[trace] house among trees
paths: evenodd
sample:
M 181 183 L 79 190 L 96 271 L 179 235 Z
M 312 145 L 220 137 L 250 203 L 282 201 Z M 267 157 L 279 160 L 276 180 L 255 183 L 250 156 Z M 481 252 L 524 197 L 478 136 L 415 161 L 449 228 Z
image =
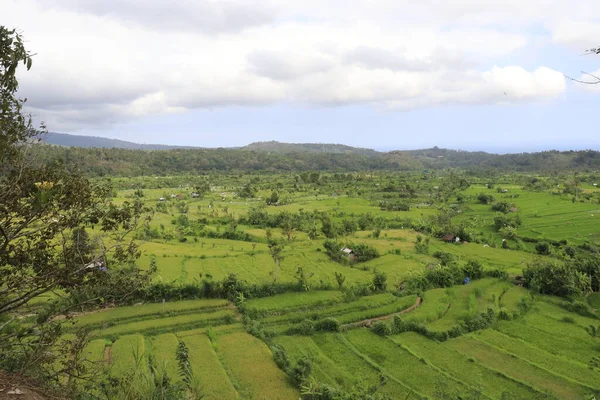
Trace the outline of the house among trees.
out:
M 453 234 L 448 234 L 444 236 L 443 236 L 442 240 L 448 243 L 458 243 L 460 242 L 460 238 Z
M 192 194 L 191 192 L 191 197 L 194 198 L 199 198 L 200 196 L 200 194 L 195 192 L 193 192 Z
M 98 270 L 99 271 L 107 271 L 108 269 L 104 264 L 102 261 L 93 261 L 85 266 L 85 270 L 88 271 Z
M 159 199 L 157 200 L 162 201 L 160 202 L 167 200 L 163 197 L 159 197 Z
M 356 256 L 353 250 L 349 248 L 345 247 L 346 248 L 341 249 L 341 251 L 347 258 L 351 260 L 355 260 Z

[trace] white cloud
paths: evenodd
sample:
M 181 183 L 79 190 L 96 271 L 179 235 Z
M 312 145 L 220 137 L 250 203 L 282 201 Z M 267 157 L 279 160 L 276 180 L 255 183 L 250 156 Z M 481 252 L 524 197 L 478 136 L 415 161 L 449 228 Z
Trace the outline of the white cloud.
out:
M 600 9 L 595 0 L 582 0 L 578 3 L 564 0 L 465 0 L 416 2 L 407 0 L 306 1 L 184 0 L 175 3 L 156 0 L 57 1 L 5 0 L 3 16 L 22 31 L 35 55 L 33 70 L 21 74 L 21 93 L 29 98 L 30 109 L 58 130 L 117 123 L 148 115 L 182 112 L 188 109 L 293 102 L 323 105 L 363 103 L 395 109 L 407 109 L 445 104 L 486 104 L 536 101 L 556 98 L 566 90 L 563 75 L 540 61 L 524 69 L 514 55 L 529 49 L 541 26 L 549 31 L 548 38 L 557 44 L 585 48 L 592 42 L 589 37 L 600 37 L 600 27 L 587 11 Z

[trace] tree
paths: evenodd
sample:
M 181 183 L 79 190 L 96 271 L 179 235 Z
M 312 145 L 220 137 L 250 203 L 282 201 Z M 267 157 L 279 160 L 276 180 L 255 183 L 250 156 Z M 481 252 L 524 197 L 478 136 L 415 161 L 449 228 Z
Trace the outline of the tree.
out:
M 279 201 L 279 197 L 278 192 L 274 190 L 266 201 L 267 204 L 270 205 L 276 205 Z
M 386 290 L 387 286 L 387 276 L 384 272 L 380 271 L 375 271 L 374 274 L 372 281 L 372 284 L 375 291 L 383 292 Z
M 20 63 L 30 69 L 32 61 L 18 33 L 0 26 L 0 368 L 27 373 L 47 382 L 52 378 L 54 382 L 70 384 L 88 373 L 80 356 L 89 335 L 82 331 L 73 339 L 61 339 L 61 322 L 53 318 L 60 314 L 67 314 L 74 309 L 120 301 L 133 295 L 149 281 L 149 272 L 143 272 L 135 267 L 134 261 L 140 254 L 136 243 L 128 238 L 129 234 L 147 221 L 148 211 L 139 199 L 118 206 L 111 203 L 111 188 L 105 185 L 94 184 L 56 162 L 40 162 L 29 155 L 29 143 L 36 140 L 41 131 L 34 128 L 31 117 L 23 113 L 24 101 L 16 96 L 18 85 L 15 73 Z M 32 310 L 29 306 L 32 299 L 49 292 L 56 293 L 56 300 L 47 304 L 44 308 Z M 17 313 L 36 311 L 36 322 L 24 324 L 17 317 Z
M 194 187 L 194 192 L 198 194 L 200 197 L 204 197 L 207 192 L 208 194 L 211 190 L 210 188 L 210 184 L 207 180 L 203 179 L 202 178 Z
M 278 282 L 279 275 L 280 269 L 280 263 L 284 258 L 281 254 L 284 248 L 284 245 L 281 240 L 273 238 L 271 230 L 267 230 L 266 236 L 269 250 L 271 256 L 275 264 L 274 281 Z
M 553 261 L 547 261 L 539 259 L 532 262 L 523 270 L 523 274 L 526 286 L 540 293 L 565 297 L 582 295 L 588 293 L 591 289 L 591 281 L 590 277 L 574 268 L 570 265 Z
M 299 229 L 299 220 L 297 216 L 289 213 L 290 212 L 285 212 L 280 215 L 281 220 L 280 225 L 282 230 L 282 234 L 286 236 L 288 241 L 290 241 L 295 238 L 293 234 L 295 230 Z

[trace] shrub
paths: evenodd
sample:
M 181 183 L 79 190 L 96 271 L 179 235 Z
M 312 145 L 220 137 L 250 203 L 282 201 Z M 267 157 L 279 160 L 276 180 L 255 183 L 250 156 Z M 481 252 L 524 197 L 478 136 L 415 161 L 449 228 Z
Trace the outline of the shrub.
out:
M 501 201 L 502 202 L 497 202 L 493 204 L 492 203 L 491 209 L 494 211 L 500 212 L 505 214 L 509 213 L 513 205 L 507 202 Z
M 507 310 L 506 308 L 501 308 L 498 314 L 498 319 L 501 320 L 510 320 L 512 319 L 510 314 Z
M 560 305 L 563 308 L 567 310 L 578 314 L 585 317 L 593 318 L 597 318 L 596 314 L 590 310 L 588 306 L 585 302 L 575 300 L 570 302 L 561 302 Z
M 383 272 L 375 272 L 374 276 L 373 277 L 372 283 L 375 290 L 376 291 L 382 292 L 386 290 L 387 286 L 387 275 Z
M 433 257 L 439 259 L 441 264 L 445 266 L 446 266 L 454 262 L 456 258 L 453 254 L 447 252 L 439 251 L 438 251 L 433 254 Z
M 312 364 L 310 360 L 307 356 L 302 356 L 297 360 L 296 365 L 292 368 L 291 373 L 292 378 L 298 386 L 302 384 L 307 381 L 311 374 L 312 370 Z
M 339 332 L 341 325 L 340 323 L 337 319 L 330 317 L 324 319 L 317 322 L 314 326 L 315 330 L 319 331 L 334 332 Z
M 271 349 L 275 363 L 280 369 L 288 373 L 290 369 L 290 362 L 286 352 L 284 348 L 280 345 L 272 345 Z
M 583 273 L 571 267 L 559 262 L 538 260 L 528 265 L 524 270 L 523 274 L 526 286 L 540 293 L 560 296 L 565 297 L 575 295 L 581 295 L 590 291 L 591 285 L 590 277 Z
M 381 321 L 374 323 L 371 329 L 372 331 L 380 336 L 388 336 L 391 334 L 391 330 L 389 326 L 385 323 Z
M 315 325 L 313 321 L 309 319 L 304 319 L 300 324 L 298 328 L 298 333 L 302 335 L 308 336 L 313 334 L 315 331 Z
M 472 280 L 480 279 L 484 276 L 484 271 L 481 262 L 474 260 L 469 260 L 462 268 L 464 275 Z
M 482 193 L 481 193 L 477 195 L 477 201 L 481 204 L 491 204 L 495 199 L 493 195 Z
M 425 255 L 429 254 L 429 243 L 430 239 L 429 238 L 423 239 L 422 235 L 417 235 L 415 245 L 415 252 L 419 254 L 423 254 Z

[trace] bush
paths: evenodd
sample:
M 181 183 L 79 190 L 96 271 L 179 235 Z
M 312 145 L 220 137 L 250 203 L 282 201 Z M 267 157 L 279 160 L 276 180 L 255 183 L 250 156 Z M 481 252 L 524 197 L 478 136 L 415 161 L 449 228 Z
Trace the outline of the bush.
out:
M 386 290 L 387 286 L 387 275 L 383 272 L 375 272 L 372 282 L 375 291 L 383 292 Z
M 549 243 L 545 242 L 541 242 L 541 243 L 536 244 L 535 248 L 537 253 L 541 255 L 550 255 L 551 251 L 551 249 Z
M 506 308 L 501 308 L 498 314 L 498 319 L 501 320 L 507 320 L 507 321 L 512 319 L 510 314 Z
M 472 280 L 480 279 L 483 278 L 484 272 L 481 262 L 474 260 L 469 260 L 462 268 L 464 275 Z
M 391 334 L 391 330 L 389 326 L 385 323 L 381 321 L 374 323 L 371 329 L 372 331 L 380 336 L 388 336 Z
M 494 211 L 500 212 L 505 214 L 509 213 L 513 205 L 507 202 L 497 202 L 493 204 L 492 203 L 491 209 Z
M 324 319 L 317 322 L 314 326 L 315 330 L 319 331 L 334 332 L 339 332 L 341 325 L 340 323 L 337 319 L 330 317 Z
M 307 356 L 302 356 L 297 360 L 296 365 L 292 368 L 291 372 L 291 376 L 295 383 L 295 384 L 299 386 L 306 382 L 310 376 L 312 371 L 312 364 L 310 360 Z
M 482 193 L 481 193 L 477 195 L 477 199 L 480 204 L 491 204 L 495 199 L 493 195 Z
M 286 352 L 284 348 L 280 345 L 272 345 L 271 349 L 275 363 L 280 369 L 286 372 L 289 372 L 290 366 L 290 362 Z
M 315 331 L 315 325 L 313 321 L 309 319 L 304 319 L 301 323 L 298 328 L 298 332 L 299 334 L 307 336 L 312 335 Z
M 433 257 L 439 259 L 441 264 L 445 266 L 446 266 L 452 263 L 456 260 L 456 257 L 452 254 L 447 252 L 439 251 L 438 251 L 433 254 Z
M 560 305 L 563 308 L 571 312 L 573 312 L 585 317 L 592 318 L 597 318 L 597 315 L 589 309 L 589 306 L 584 302 L 575 300 L 570 302 L 561 302 Z
M 590 277 L 574 268 L 558 262 L 537 260 L 536 262 L 530 264 L 524 269 L 523 274 L 526 286 L 540 293 L 565 297 L 585 294 L 591 290 L 591 282 Z

